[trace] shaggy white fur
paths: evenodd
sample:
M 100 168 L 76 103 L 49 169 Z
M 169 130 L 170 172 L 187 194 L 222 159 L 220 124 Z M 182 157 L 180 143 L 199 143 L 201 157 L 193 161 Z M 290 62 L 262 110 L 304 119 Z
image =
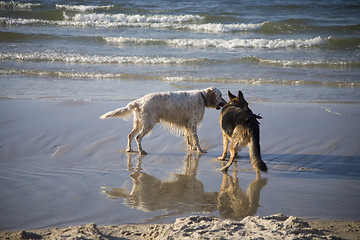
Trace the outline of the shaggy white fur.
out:
M 152 130 L 155 125 L 161 121 L 167 125 L 172 129 L 177 129 L 184 134 L 187 144 L 190 148 L 199 152 L 206 152 L 200 147 L 197 132 L 197 127 L 201 124 L 205 109 L 204 107 L 220 109 L 226 102 L 222 97 L 221 91 L 213 87 L 204 89 L 200 90 L 155 93 L 151 93 L 131 102 L 125 107 L 106 113 L 99 118 L 102 119 L 118 117 L 125 118 L 129 117 L 132 112 L 134 115 L 133 124 L 133 128 L 128 137 L 128 145 L 125 151 L 132 152 L 131 143 L 135 135 L 140 132 L 136 137 L 139 153 L 144 155 L 147 153 L 142 149 L 141 144 L 142 138 Z

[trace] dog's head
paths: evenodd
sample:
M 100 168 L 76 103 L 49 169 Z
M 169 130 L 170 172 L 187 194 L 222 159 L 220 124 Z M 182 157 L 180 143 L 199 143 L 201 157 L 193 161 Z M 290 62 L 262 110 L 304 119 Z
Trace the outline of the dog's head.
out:
M 221 91 L 216 88 L 212 87 L 211 87 L 207 89 L 206 96 L 206 106 L 208 107 L 215 108 L 218 110 L 222 108 L 227 102 L 222 98 L 222 94 Z
M 229 103 L 227 105 L 236 107 L 240 108 L 244 111 L 245 111 L 249 110 L 248 106 L 248 102 L 245 100 L 243 95 L 241 91 L 239 89 L 238 96 L 233 95 L 230 91 L 228 91 L 228 95 L 230 99 Z

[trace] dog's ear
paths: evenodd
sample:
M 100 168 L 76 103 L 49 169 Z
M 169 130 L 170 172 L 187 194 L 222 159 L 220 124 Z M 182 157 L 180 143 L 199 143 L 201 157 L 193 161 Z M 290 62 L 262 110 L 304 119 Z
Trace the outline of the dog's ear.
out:
M 240 99 L 244 99 L 243 93 L 239 90 L 238 95 L 239 100 Z
M 237 97 L 234 95 L 230 92 L 230 91 L 228 91 L 228 95 L 230 99 L 230 100 Z

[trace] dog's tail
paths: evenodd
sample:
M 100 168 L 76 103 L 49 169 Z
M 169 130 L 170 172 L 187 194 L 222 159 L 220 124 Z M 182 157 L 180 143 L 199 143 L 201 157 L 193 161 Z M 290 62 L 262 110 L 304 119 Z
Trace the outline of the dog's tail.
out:
M 114 118 L 119 117 L 127 120 L 128 119 L 131 117 L 132 111 L 138 109 L 138 104 L 134 101 L 132 102 L 131 102 L 125 107 L 119 108 L 108 112 L 99 117 L 101 119 Z
M 260 132 L 258 125 L 257 127 L 251 129 L 250 132 L 250 141 L 248 145 L 249 149 L 249 151 L 250 159 L 254 169 L 255 169 L 257 173 L 260 173 L 260 171 L 267 172 L 267 167 L 265 163 L 263 161 L 261 157 L 260 144 L 260 136 L 259 138 Z

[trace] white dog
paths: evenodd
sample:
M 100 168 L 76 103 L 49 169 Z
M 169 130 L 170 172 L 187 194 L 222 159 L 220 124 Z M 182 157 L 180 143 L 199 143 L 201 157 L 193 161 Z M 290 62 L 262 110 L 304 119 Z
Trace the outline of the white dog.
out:
M 219 109 L 227 103 L 223 98 L 220 91 L 213 87 L 201 90 L 181 91 L 173 92 L 153 93 L 146 95 L 139 99 L 132 101 L 125 107 L 106 113 L 99 118 L 102 119 L 118 117 L 126 118 L 133 112 L 134 116 L 133 123 L 133 128 L 128 137 L 128 144 L 126 150 L 128 152 L 132 152 L 131 143 L 135 135 L 140 131 L 140 132 L 136 137 L 136 141 L 138 146 L 139 154 L 146 155 L 147 153 L 142 149 L 141 142 L 143 137 L 151 131 L 156 124 L 161 121 L 172 128 L 176 128 L 181 132 L 183 132 L 188 146 L 192 149 L 202 153 L 206 152 L 200 148 L 197 132 L 197 128 L 201 123 L 204 113 L 206 107 Z

